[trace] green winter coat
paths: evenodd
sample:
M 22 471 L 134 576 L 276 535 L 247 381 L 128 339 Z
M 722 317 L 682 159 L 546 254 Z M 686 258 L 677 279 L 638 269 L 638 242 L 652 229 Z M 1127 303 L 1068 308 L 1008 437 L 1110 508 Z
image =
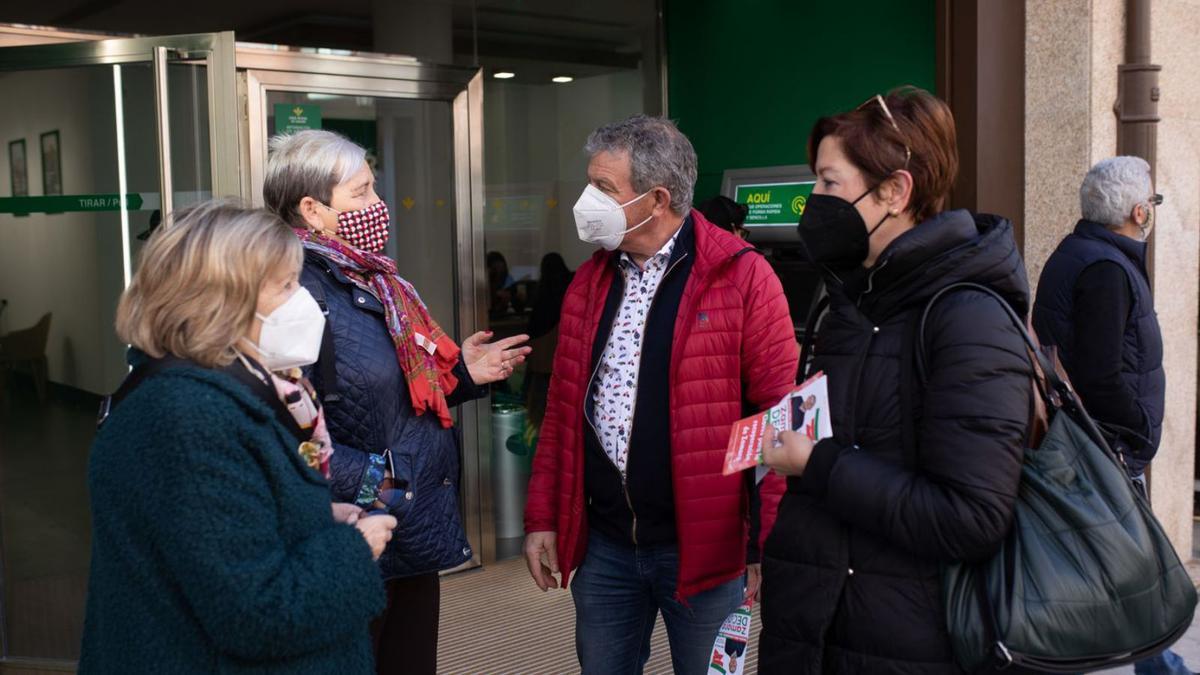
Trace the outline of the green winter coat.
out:
M 296 441 L 261 400 L 229 375 L 197 368 L 173 368 L 149 377 L 116 408 L 95 439 L 90 455 L 89 476 L 93 523 L 93 545 L 80 673 L 213 673 L 364 674 L 374 672 L 368 624 L 384 607 L 383 584 L 367 544 L 355 528 L 332 520 L 328 483 L 298 455 Z

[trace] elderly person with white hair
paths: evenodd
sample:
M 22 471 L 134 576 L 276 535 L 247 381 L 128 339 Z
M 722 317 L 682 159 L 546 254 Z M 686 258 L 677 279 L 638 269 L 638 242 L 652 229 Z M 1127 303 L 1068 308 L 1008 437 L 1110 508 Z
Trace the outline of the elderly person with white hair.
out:
M 392 540 L 379 561 L 389 597 L 386 612 L 371 625 L 378 673 L 435 673 L 440 596 L 438 572 L 470 561 L 472 554 L 459 511 L 460 447 L 450 408 L 486 394 L 485 385 L 508 378 L 529 351 L 523 335 L 489 343 L 490 333 L 476 333 L 458 345 L 438 326 L 413 286 L 399 275 L 395 262 L 381 253 L 391 231 L 388 208 L 376 193 L 365 149 L 332 132 L 312 130 L 273 138 L 264 186 L 265 204 L 292 226 L 305 247 L 302 281 L 329 318 L 320 356 L 308 373 L 324 405 L 333 447 L 331 484 L 334 500 L 371 511 L 385 510 L 399 520 Z
M 1105 428 L 1131 476 L 1144 491 L 1143 473 L 1159 448 L 1164 412 L 1165 383 L 1162 340 L 1146 268 L 1147 242 L 1155 223 L 1155 209 L 1164 199 L 1155 193 L 1149 164 L 1139 157 L 1121 156 L 1101 160 L 1086 174 L 1080 189 L 1082 218 L 1049 258 L 1040 278 L 1033 316 L 1034 326 L 1042 343 L 1056 346 L 1060 359 L 1090 414 Z M 1169 651 L 1136 665 L 1136 673 L 1190 673 L 1178 656 Z

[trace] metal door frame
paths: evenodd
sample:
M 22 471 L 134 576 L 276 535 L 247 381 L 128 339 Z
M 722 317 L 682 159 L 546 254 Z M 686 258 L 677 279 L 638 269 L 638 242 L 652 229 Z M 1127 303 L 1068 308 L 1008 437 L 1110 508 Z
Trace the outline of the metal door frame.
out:
M 0 34 L 45 41 L 34 44 L 0 47 L 0 72 L 96 65 L 148 63 L 156 66 L 156 110 L 161 119 L 167 93 L 163 81 L 168 61 L 206 64 L 212 192 L 215 197 L 232 196 L 260 204 L 263 163 L 266 139 L 265 93 L 269 90 L 299 90 L 440 101 L 451 103 L 455 193 L 456 278 L 459 328 L 464 336 L 486 327 L 486 275 L 484 267 L 482 73 L 477 69 L 428 65 L 410 57 L 347 53 L 236 43 L 232 32 L 153 37 L 120 37 L 0 24 Z M 490 475 L 490 407 L 487 399 L 461 405 L 458 411 L 464 447 L 476 450 L 463 453 L 462 503 L 466 529 L 476 549 L 470 567 L 495 560 L 495 536 Z M 25 665 L 74 671 L 74 663 L 49 659 L 8 658 L 5 637 L 0 621 L 0 672 L 7 665 Z M 169 155 L 169 128 L 159 122 L 160 165 L 163 151 Z M 169 164 L 159 182 L 171 185 Z M 168 190 L 160 183 L 160 190 L 169 204 Z M 0 620 L 5 614 L 0 596 Z M 0 591 L 5 585 L 0 569 Z
M 235 42 L 233 32 L 130 38 L 83 34 L 0 24 L 0 34 L 36 41 L 44 37 L 48 41 L 31 44 L 0 47 L 0 72 L 8 72 L 141 63 L 150 63 L 154 69 L 155 87 L 154 91 L 160 171 L 160 199 L 165 214 L 172 200 L 170 157 L 169 99 L 167 66 L 171 63 L 205 64 L 208 90 L 209 147 L 213 195 L 240 195 L 237 91 L 234 55 Z M 57 659 L 9 656 L 6 629 L 6 606 L 0 593 L 0 668 L 26 666 L 49 670 L 75 671 L 75 662 Z M 131 267 L 128 223 L 123 223 L 123 263 L 127 285 Z M 4 570 L 0 567 L 0 591 L 5 588 Z
M 157 37 L 115 38 L 0 48 L 0 72 L 133 63 L 150 63 L 155 65 L 157 112 L 160 119 L 166 104 L 165 66 L 169 59 L 205 64 L 209 90 L 208 101 L 211 170 L 213 196 L 239 196 L 241 192 L 237 130 L 237 90 L 234 51 L 235 45 L 233 32 L 223 32 Z M 169 157 L 170 147 L 164 141 L 169 132 L 160 122 L 160 158 L 164 148 Z M 162 189 L 170 185 L 169 166 L 163 166 L 164 175 Z M 163 189 L 165 206 L 169 201 L 167 190 Z
M 362 53 L 344 53 L 239 43 L 236 52 L 239 86 L 246 103 L 240 136 L 244 139 L 242 158 L 242 195 L 248 202 L 261 206 L 267 142 L 267 92 L 272 91 L 306 92 L 448 102 L 452 111 L 453 156 L 455 203 L 455 268 L 458 334 L 467 336 L 486 327 L 487 285 L 484 263 L 483 104 L 483 76 L 479 69 L 426 64 L 410 57 Z M 475 552 L 468 568 L 495 561 L 495 544 L 490 465 L 490 406 L 485 399 L 460 405 L 458 412 L 463 444 L 461 495 L 464 523 Z

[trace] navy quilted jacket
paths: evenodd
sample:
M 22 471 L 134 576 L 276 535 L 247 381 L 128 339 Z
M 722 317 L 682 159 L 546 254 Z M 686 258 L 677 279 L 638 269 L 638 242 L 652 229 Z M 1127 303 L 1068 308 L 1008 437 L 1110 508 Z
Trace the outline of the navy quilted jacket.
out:
M 335 449 L 331 461 L 333 497 L 336 501 L 353 502 L 373 493 L 379 477 L 372 467 L 382 468 L 389 453 L 398 489 L 389 502 L 389 512 L 398 519 L 398 529 L 379 562 L 385 579 L 417 575 L 452 568 L 469 560 L 472 554 L 458 509 L 458 487 L 460 483 L 460 438 L 457 428 L 443 428 L 434 412 L 416 417 L 392 339 L 385 328 L 383 305 L 374 295 L 357 287 L 332 263 L 310 250 L 306 256 L 301 282 L 326 307 L 333 338 L 333 369 L 320 361 L 307 371 L 325 406 L 327 423 Z M 486 395 L 486 388 L 475 386 L 461 360 L 454 373 L 460 384 L 447 398 L 451 406 Z M 326 377 L 335 372 L 336 389 L 330 387 Z M 329 349 L 322 349 L 322 361 L 329 358 Z M 331 388 L 338 396 L 330 400 Z

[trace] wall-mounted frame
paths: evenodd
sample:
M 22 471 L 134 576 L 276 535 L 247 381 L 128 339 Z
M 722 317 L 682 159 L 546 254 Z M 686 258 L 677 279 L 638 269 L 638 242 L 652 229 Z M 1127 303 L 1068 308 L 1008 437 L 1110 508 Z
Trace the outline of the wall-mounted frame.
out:
M 8 142 L 8 153 L 10 172 L 11 197 L 29 196 L 28 186 L 28 168 L 26 146 L 24 138 Z
M 59 195 L 63 194 L 60 139 L 58 129 L 41 134 L 40 139 L 43 183 L 43 195 Z

